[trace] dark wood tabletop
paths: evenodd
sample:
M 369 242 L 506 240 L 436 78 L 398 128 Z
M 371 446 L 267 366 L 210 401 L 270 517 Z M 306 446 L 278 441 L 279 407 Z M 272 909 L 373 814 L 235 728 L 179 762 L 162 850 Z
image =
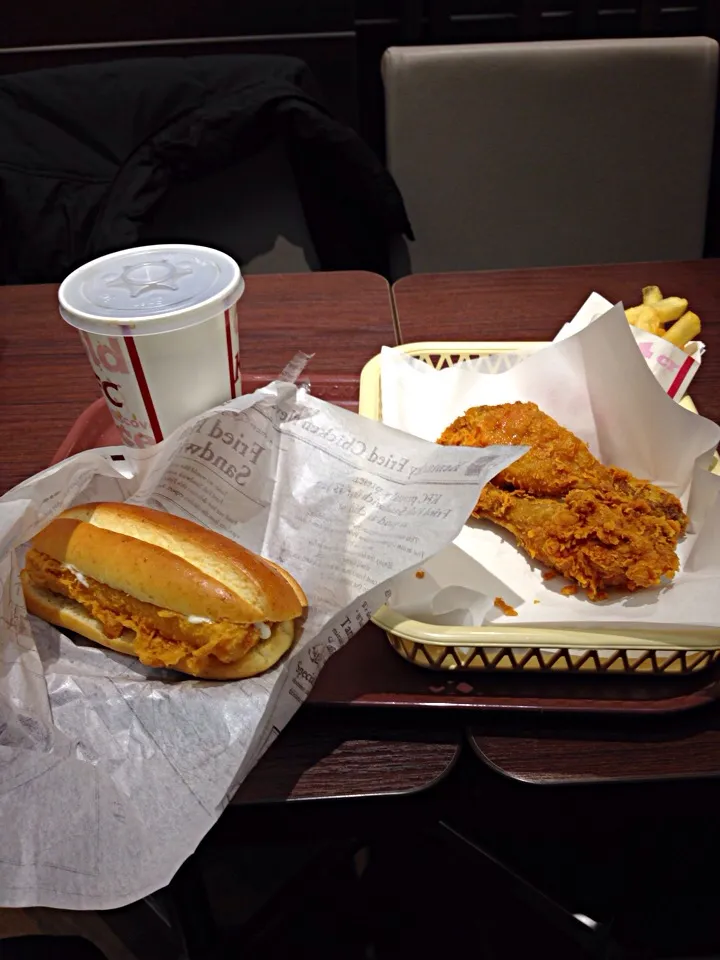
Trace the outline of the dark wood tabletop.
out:
M 365 272 L 284 275 L 254 275 L 246 278 L 246 291 L 238 307 L 242 373 L 251 383 L 276 377 L 298 350 L 315 355 L 307 369 L 307 378 L 333 379 L 333 389 L 327 399 L 353 392 L 357 397 L 357 379 L 364 364 L 385 344 L 396 343 L 389 286 L 382 277 Z M 57 287 L 53 285 L 0 287 L 0 493 L 47 466 L 76 418 L 98 395 L 97 386 L 77 332 L 60 318 L 57 308 Z
M 401 343 L 436 340 L 487 341 L 544 341 L 552 339 L 564 323 L 573 316 L 590 293 L 595 291 L 612 301 L 622 300 L 627 307 L 641 302 L 641 288 L 652 283 L 660 286 L 664 294 L 684 297 L 703 322 L 702 339 L 708 348 L 701 367 L 689 390 L 701 414 L 720 422 L 720 259 L 683 262 L 664 262 L 420 275 L 403 278 L 393 286 Z
M 720 711 L 715 708 L 647 723 L 633 717 L 599 723 L 585 718 L 575 718 L 573 724 L 539 723 L 530 728 L 509 723 L 504 729 L 485 733 L 481 724 L 471 726 L 468 732 L 470 745 L 479 757 L 497 771 L 520 781 L 533 784 L 588 784 L 606 782 L 625 783 L 720 777 Z
M 371 719 L 359 716 L 352 710 L 325 709 L 309 707 L 298 714 L 242 784 L 232 801 L 233 805 L 289 800 L 373 797 L 421 792 L 436 784 L 447 775 L 459 757 L 462 742 L 456 725 L 434 723 L 431 717 L 416 718 L 399 717 L 386 713 Z
M 688 262 L 646 263 L 411 276 L 398 281 L 393 289 L 400 336 L 403 343 L 426 341 L 496 341 L 550 340 L 592 291 L 629 305 L 640 302 L 642 286 L 657 283 L 666 295 L 684 296 L 701 319 L 707 351 L 690 391 L 700 413 L 720 422 L 720 260 Z M 538 784 L 552 784 L 710 777 L 720 776 L 720 706 L 715 704 L 682 713 L 653 718 L 639 716 L 599 717 L 533 715 L 532 720 L 507 712 L 490 712 L 469 724 L 468 737 L 474 752 L 496 771 L 518 780 Z
M 393 312 L 388 282 L 372 273 L 335 273 L 248 276 L 246 291 L 239 307 L 242 373 L 250 385 L 273 378 L 298 349 L 313 355 L 306 377 L 323 388 L 314 392 L 345 403 L 350 396 L 357 398 L 360 370 L 384 344 L 396 343 Z M 448 733 L 410 731 L 407 721 L 372 723 L 366 715 L 304 708 L 257 765 L 236 796 L 234 804 L 283 800 L 413 793 L 431 786 L 451 768 L 460 752 L 461 726 Z M 0 288 L 0 493 L 47 466 L 78 415 L 97 398 L 96 384 L 77 333 L 60 319 L 57 309 L 57 287 L 51 285 Z

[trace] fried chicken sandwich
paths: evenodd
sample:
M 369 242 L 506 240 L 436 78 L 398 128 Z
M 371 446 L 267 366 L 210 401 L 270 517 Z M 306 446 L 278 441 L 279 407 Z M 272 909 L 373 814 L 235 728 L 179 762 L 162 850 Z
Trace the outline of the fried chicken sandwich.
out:
M 236 679 L 255 675 L 272 667 L 293 644 L 297 622 L 307 606 L 306 594 L 287 571 L 226 538 L 191 521 L 145 507 L 119 503 L 90 503 L 66 510 L 34 537 L 21 577 L 28 612 L 121 653 L 137 656 L 146 665 L 171 668 L 196 677 L 211 679 Z

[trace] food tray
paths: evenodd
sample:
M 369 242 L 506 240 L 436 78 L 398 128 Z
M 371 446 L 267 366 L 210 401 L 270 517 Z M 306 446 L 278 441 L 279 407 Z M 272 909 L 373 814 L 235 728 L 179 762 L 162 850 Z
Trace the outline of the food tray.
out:
M 716 662 L 712 668 L 682 675 L 668 672 L 656 675 L 645 672 L 629 674 L 610 671 L 602 674 L 585 670 L 576 672 L 526 670 L 513 672 L 506 670 L 443 671 L 420 669 L 394 652 L 383 630 L 371 623 L 358 632 L 346 645 L 332 656 L 321 672 L 308 698 L 308 704 L 324 708 L 385 708 L 426 711 L 432 709 L 529 712 L 543 715 L 572 713 L 602 715 L 665 716 L 694 709 L 714 703 L 720 693 L 720 663 Z
M 588 632 L 534 627 L 488 627 L 440 626 L 407 619 L 385 605 L 372 618 L 384 631 L 393 649 L 403 658 L 419 667 L 440 671 L 449 670 L 526 673 L 560 673 L 652 675 L 688 675 L 713 665 L 720 657 L 720 631 L 690 631 L 682 634 L 639 630 L 620 635 L 605 631 Z M 517 363 L 517 353 L 534 352 L 548 344 L 535 342 L 491 343 L 454 342 L 424 342 L 403 345 L 393 348 L 440 369 L 464 360 L 493 355 L 497 357 L 496 372 L 502 372 Z M 376 356 L 363 368 L 360 384 L 359 413 L 372 419 L 381 420 L 380 357 Z M 686 396 L 680 403 L 697 414 L 691 399 Z M 712 471 L 720 472 L 717 455 Z

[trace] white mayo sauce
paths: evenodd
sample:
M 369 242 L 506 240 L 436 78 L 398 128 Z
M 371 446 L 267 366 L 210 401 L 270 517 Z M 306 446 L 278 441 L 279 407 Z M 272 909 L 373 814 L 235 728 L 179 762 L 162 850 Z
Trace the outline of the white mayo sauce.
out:
M 66 567 L 76 578 L 84 587 L 89 588 L 90 584 L 84 574 L 78 569 L 72 565 L 68 564 L 67 563 Z

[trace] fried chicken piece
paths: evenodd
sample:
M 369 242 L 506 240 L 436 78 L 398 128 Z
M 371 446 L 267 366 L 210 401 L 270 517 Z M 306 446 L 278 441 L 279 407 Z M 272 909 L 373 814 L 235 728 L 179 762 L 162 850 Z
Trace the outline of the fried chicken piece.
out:
M 637 478 L 627 471 L 617 467 L 609 467 L 608 470 L 612 477 L 614 485 L 617 491 L 626 496 L 642 499 L 652 507 L 653 511 L 679 523 L 681 536 L 685 533 L 689 520 L 679 499 L 669 492 L 647 480 Z
M 491 520 L 512 532 L 530 555 L 586 588 L 589 599 L 603 598 L 606 587 L 620 587 L 629 590 L 655 586 L 679 569 L 675 546 L 689 523 L 679 500 L 670 493 L 619 468 L 603 466 L 591 453 L 586 444 L 543 412 L 533 403 L 516 403 L 471 408 L 446 429 L 437 442 L 447 445 L 487 446 L 495 444 L 526 445 L 531 449 L 491 480 L 482 491 L 473 515 Z
M 606 587 L 620 587 L 631 591 L 658 585 L 664 577 L 671 578 L 679 567 L 675 547 L 680 530 L 678 521 L 654 514 L 650 505 L 643 500 L 618 497 L 611 491 L 572 490 L 561 500 L 535 497 L 502 490 L 489 483 L 482 491 L 474 516 L 492 520 L 512 533 L 531 557 L 548 565 L 585 588 L 591 600 L 604 598 Z
M 539 497 L 563 497 L 571 491 L 584 489 L 606 492 L 647 501 L 655 512 L 680 523 L 684 532 L 688 522 L 680 501 L 668 492 L 619 468 L 603 466 L 592 454 L 587 444 L 542 411 L 533 403 L 516 402 L 491 406 L 478 406 L 468 410 L 447 427 L 437 442 L 446 445 L 488 446 L 496 444 L 529 445 L 531 450 L 497 475 L 492 482 L 500 488 L 524 492 Z

